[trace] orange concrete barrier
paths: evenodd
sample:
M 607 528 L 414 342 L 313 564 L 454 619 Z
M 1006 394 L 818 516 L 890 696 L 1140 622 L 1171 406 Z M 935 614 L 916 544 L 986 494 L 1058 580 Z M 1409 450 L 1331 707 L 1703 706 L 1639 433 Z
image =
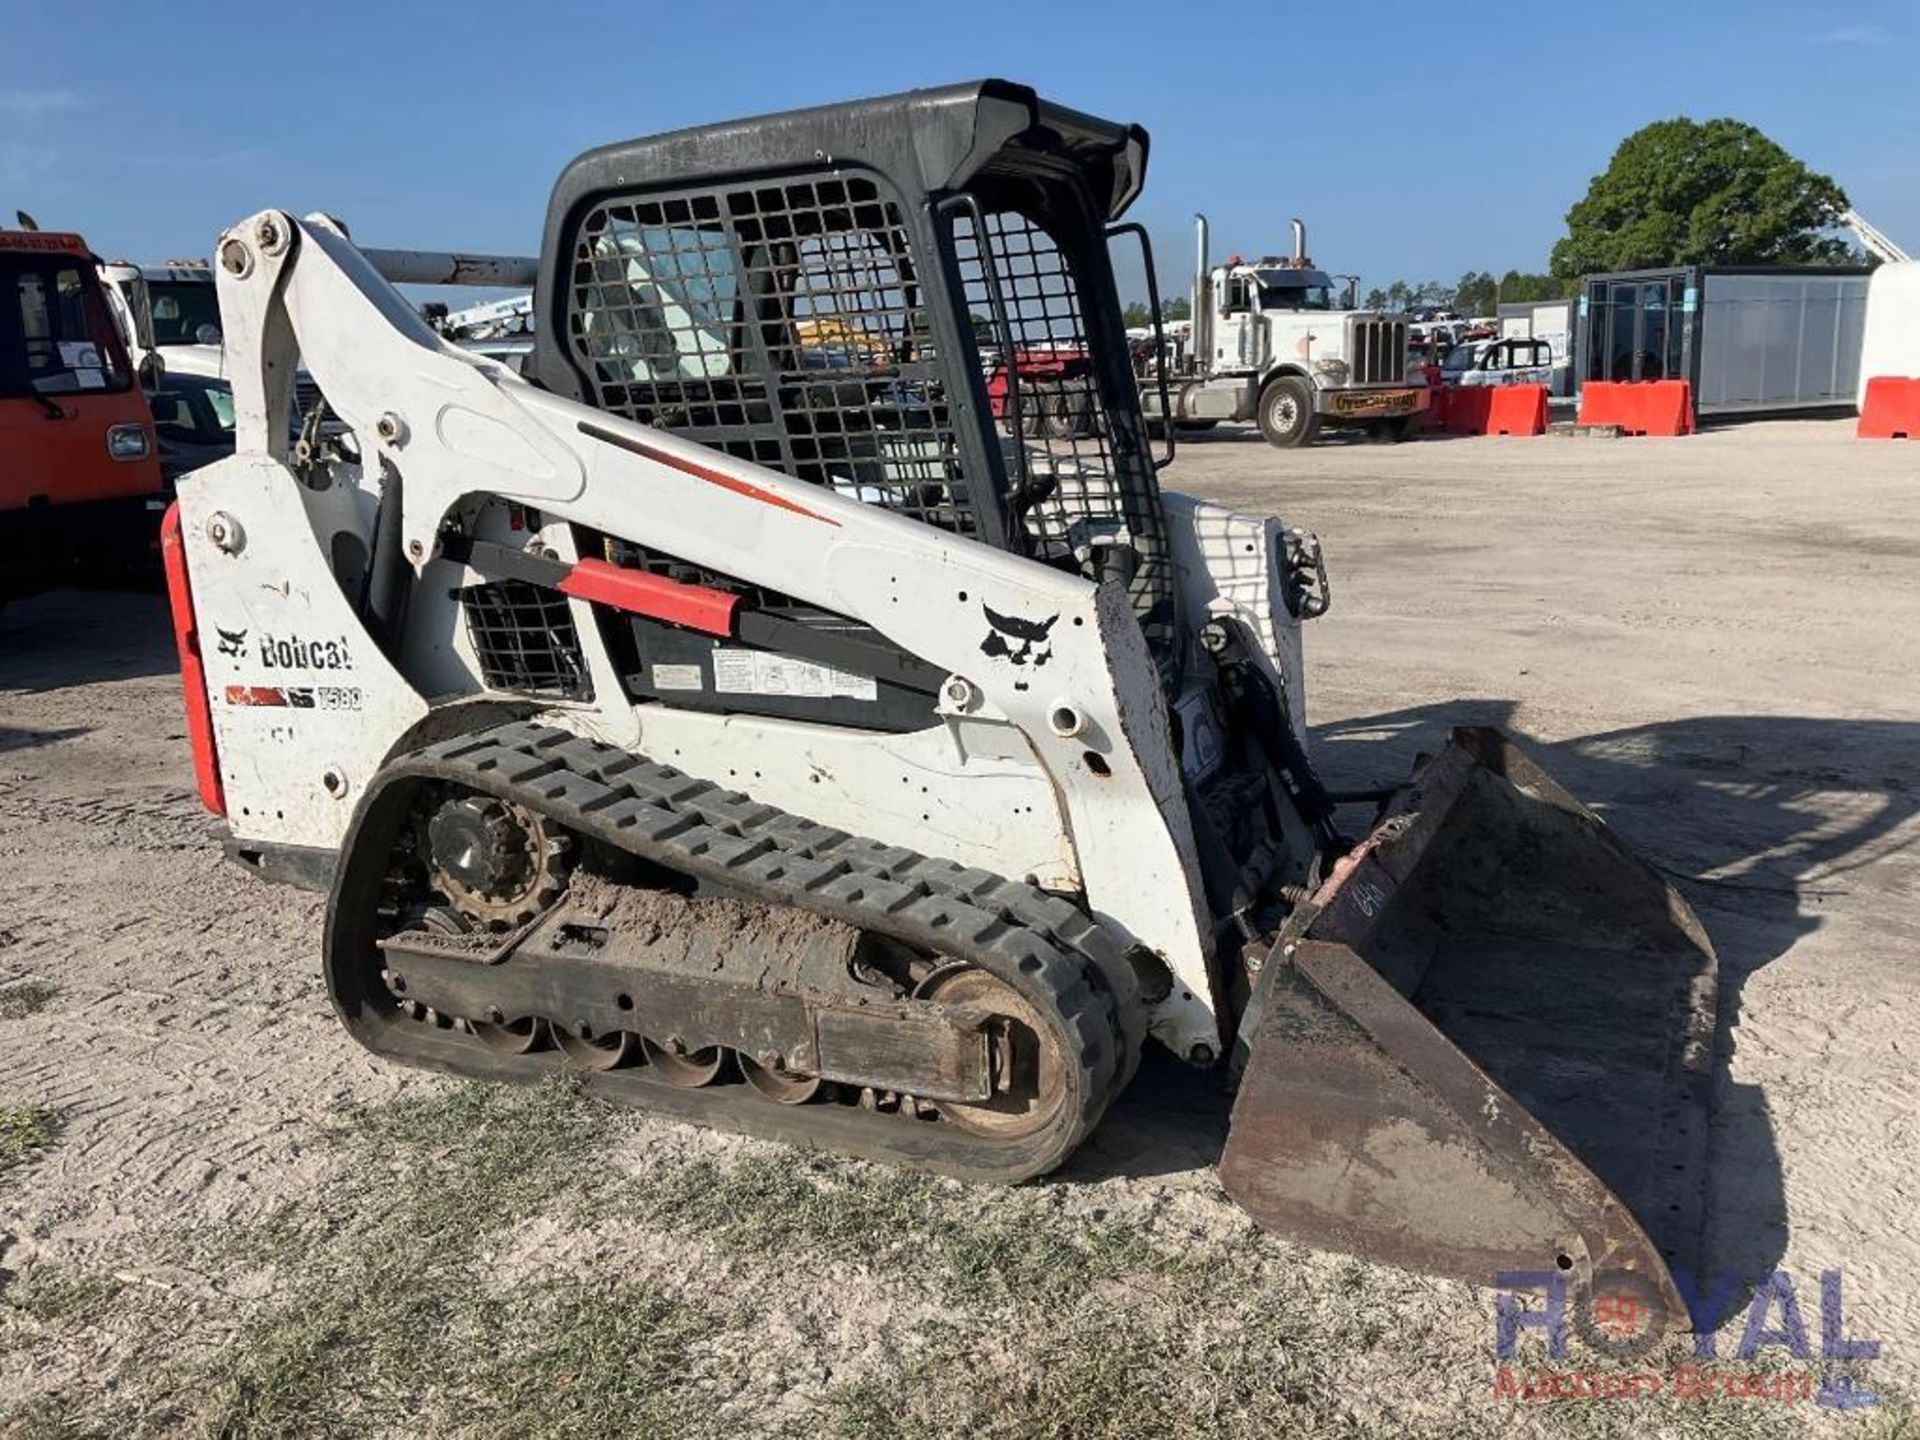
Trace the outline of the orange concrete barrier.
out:
M 1920 378 L 1892 377 L 1871 377 L 1868 382 L 1857 428 L 1858 438 L 1891 439 L 1895 438 L 1920 439 Z
M 1468 435 L 1544 435 L 1548 411 L 1546 385 L 1519 385 L 1499 387 L 1447 386 L 1434 389 L 1425 429 Z
M 1632 382 L 1588 382 L 1582 389 L 1578 423 L 1582 425 L 1615 425 L 1630 435 L 1673 436 L 1691 434 L 1695 427 L 1689 382 L 1663 380 Z
M 1430 431 L 1444 428 L 1445 389 L 1442 383 L 1442 371 L 1439 365 L 1427 364 L 1420 367 L 1429 395 L 1429 404 L 1422 414 L 1421 430 Z
M 1446 413 L 1443 428 L 1450 433 L 1480 435 L 1486 434 L 1493 390 L 1486 387 L 1447 387 Z
M 1542 383 L 1500 387 L 1493 390 L 1484 433 L 1501 435 L 1538 436 L 1546 432 L 1548 420 L 1548 387 Z

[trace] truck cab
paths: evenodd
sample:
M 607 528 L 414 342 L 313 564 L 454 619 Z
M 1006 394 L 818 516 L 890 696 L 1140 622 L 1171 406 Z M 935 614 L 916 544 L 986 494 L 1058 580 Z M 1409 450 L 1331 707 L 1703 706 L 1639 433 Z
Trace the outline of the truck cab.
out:
M 1222 371 L 1260 365 L 1270 356 L 1290 349 L 1310 356 L 1328 326 L 1326 317 L 1346 308 L 1330 277 L 1321 271 L 1280 260 L 1266 259 L 1249 264 L 1236 264 L 1213 271 L 1212 285 L 1220 300 L 1214 331 L 1213 368 Z
M 0 453 L 7 461 L 0 469 L 0 599 L 16 597 L 78 575 L 138 566 L 155 557 L 163 488 L 154 429 L 135 365 L 114 323 L 94 258 L 82 236 L 70 233 L 0 230 Z
M 139 265 L 124 261 L 107 262 L 100 267 L 116 323 L 137 366 L 149 355 L 156 355 L 165 371 L 215 380 L 225 378 L 223 339 L 215 280 L 206 260 L 171 260 L 161 265 Z

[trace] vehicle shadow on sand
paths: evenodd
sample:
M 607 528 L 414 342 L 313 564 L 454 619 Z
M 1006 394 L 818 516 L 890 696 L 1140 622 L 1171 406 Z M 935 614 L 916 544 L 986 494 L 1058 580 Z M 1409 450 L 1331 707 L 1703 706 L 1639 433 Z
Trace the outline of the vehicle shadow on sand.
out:
M 1833 904 L 1854 872 L 1913 840 L 1912 822 L 1920 807 L 1920 724 L 1757 716 L 1718 716 L 1651 724 L 1548 744 L 1513 726 L 1514 701 L 1480 700 L 1398 711 L 1325 726 L 1316 733 L 1318 760 L 1331 787 L 1355 788 L 1405 776 L 1418 756 L 1439 751 L 1452 724 L 1488 724 L 1507 731 L 1570 791 L 1595 809 L 1643 858 L 1674 880 L 1707 929 L 1720 961 L 1710 1128 L 1704 1185 L 1706 1234 L 1674 1261 L 1696 1274 L 1737 1275 L 1749 1286 L 1773 1271 L 1786 1251 L 1787 1229 L 1781 1166 L 1766 1098 L 1755 1085 L 1734 1082 L 1727 1069 L 1746 980 L 1824 922 L 1820 907 Z M 1193 1072 L 1156 1048 L 1131 1088 L 1060 1176 L 1065 1181 L 1188 1173 L 1215 1162 L 1225 1141 L 1230 1098 L 1216 1075 Z M 1721 1307 L 1729 1314 L 1747 1298 L 1744 1286 Z M 1525 1089 L 1525 1076 L 1500 1075 L 1510 1089 Z M 1636 1037 L 1624 1032 L 1613 1038 L 1625 1053 Z M 1660 1240 L 1658 1217 L 1641 1217 Z M 1593 1036 L 1608 1044 L 1605 1018 Z
M 179 665 L 164 591 L 156 587 L 103 590 L 54 590 L 11 602 L 0 610 L 0 694 L 45 691 L 100 681 L 120 680 L 176 673 Z

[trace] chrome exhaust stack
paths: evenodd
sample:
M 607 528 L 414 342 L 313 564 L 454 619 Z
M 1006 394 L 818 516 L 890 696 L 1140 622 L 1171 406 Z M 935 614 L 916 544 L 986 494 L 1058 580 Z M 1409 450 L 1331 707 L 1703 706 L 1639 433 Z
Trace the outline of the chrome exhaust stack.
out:
M 1195 213 L 1196 255 L 1190 314 L 1190 354 L 1196 362 L 1204 366 L 1211 356 L 1212 307 L 1210 289 L 1209 223 L 1204 213 Z

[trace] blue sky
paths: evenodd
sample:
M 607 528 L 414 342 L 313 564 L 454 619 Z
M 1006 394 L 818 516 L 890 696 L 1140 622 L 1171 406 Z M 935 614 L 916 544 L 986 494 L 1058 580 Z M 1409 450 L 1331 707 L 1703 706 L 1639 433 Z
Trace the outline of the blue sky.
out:
M 1144 124 L 1154 137 L 1147 192 L 1134 214 L 1153 229 L 1163 282 L 1181 289 L 1193 210 L 1212 215 L 1216 252 L 1283 248 L 1291 214 L 1307 218 L 1316 260 L 1374 283 L 1456 277 L 1466 269 L 1542 268 L 1566 209 L 1632 128 L 1676 113 L 1746 119 L 1847 188 L 1860 211 L 1920 253 L 1920 88 L 1912 79 L 1920 6 L 1857 4 L 1480 5 L 1476 3 L 1294 7 L 975 0 L 962 4 L 756 3 L 673 5 L 318 3 L 219 7 L 0 0 L 0 218 L 25 207 L 47 227 L 81 229 L 101 254 L 146 260 L 208 253 L 221 227 L 266 205 L 339 214 L 364 244 L 511 251 L 535 248 L 551 181 L 574 153 L 614 139 L 800 105 L 997 74 L 1087 111 Z

